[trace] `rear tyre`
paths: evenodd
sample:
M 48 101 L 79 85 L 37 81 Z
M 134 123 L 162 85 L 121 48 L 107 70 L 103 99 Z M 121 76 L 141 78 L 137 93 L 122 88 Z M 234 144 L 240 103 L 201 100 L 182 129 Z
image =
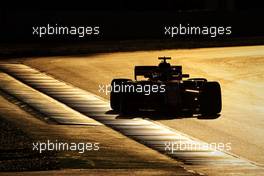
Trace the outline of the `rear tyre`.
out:
M 130 79 L 113 79 L 111 83 L 112 91 L 111 89 L 110 98 L 110 105 L 112 109 L 113 110 L 117 112 L 121 111 L 120 110 L 121 98 L 122 92 L 120 91 L 116 91 L 115 93 L 114 88 L 114 86 L 120 86 L 129 81 L 133 81 Z
M 208 82 L 204 85 L 204 89 L 202 94 L 201 95 L 201 112 L 202 116 L 210 116 L 215 115 L 220 113 L 222 108 L 221 91 L 220 84 L 217 82 Z
M 126 94 L 122 94 L 120 100 L 120 112 L 123 116 L 124 115 L 130 114 L 131 111 L 128 98 Z
M 124 93 L 121 95 L 120 102 L 120 113 L 123 115 L 133 115 L 138 113 L 138 107 L 136 101 L 137 103 L 137 99 L 135 95 L 136 94 Z

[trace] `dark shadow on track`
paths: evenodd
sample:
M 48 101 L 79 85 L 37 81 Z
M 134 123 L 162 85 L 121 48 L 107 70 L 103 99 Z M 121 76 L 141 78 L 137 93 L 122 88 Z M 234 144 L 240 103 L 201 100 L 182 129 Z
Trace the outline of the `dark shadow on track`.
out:
M 144 111 L 136 112 L 129 114 L 121 114 L 112 110 L 108 111 L 107 110 L 106 114 L 114 114 L 119 115 L 115 118 L 120 119 L 128 119 L 139 118 L 155 120 L 166 120 L 179 119 L 192 118 L 196 118 L 200 120 L 211 120 L 219 118 L 221 115 L 222 114 L 208 115 L 195 115 L 188 113 L 163 113 L 152 111 Z

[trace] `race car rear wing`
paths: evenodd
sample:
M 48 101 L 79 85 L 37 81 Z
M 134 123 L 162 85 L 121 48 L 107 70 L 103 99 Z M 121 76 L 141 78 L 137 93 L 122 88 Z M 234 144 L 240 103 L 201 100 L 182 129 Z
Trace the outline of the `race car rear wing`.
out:
M 146 76 L 154 73 L 159 71 L 159 67 L 157 66 L 135 66 L 134 73 L 135 80 L 137 80 L 137 76 L 142 76 L 146 77 Z
M 137 76 L 141 76 L 148 77 L 153 74 L 156 73 L 160 73 L 160 70 L 158 66 L 135 66 L 134 72 L 134 76 L 135 80 L 137 80 Z M 189 75 L 187 74 L 182 74 L 182 67 L 180 66 L 172 66 L 170 67 L 171 69 L 171 76 L 176 79 L 180 79 L 189 77 Z

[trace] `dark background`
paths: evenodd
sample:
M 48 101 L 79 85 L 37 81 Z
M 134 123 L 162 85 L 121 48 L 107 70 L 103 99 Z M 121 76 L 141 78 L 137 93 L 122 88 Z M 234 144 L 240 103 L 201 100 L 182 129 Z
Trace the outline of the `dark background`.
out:
M 143 1 L 137 0 L 131 1 L 127 0 L 105 1 L 100 0 L 83 2 L 74 0 L 76 1 L 71 1 L 57 2 L 53 1 L 19 2 L 9 2 L 0 6 L 0 36 L 1 42 L 33 42 L 68 41 L 72 42 L 77 41 L 109 41 L 132 40 L 144 40 L 159 39 L 157 40 L 170 39 L 164 35 L 164 25 L 170 25 L 187 24 L 194 25 L 221 26 L 232 25 L 232 36 L 221 36 L 217 39 L 206 36 L 181 36 L 176 39 L 183 40 L 195 39 L 204 40 L 227 40 L 245 37 L 254 37 L 256 38 L 264 36 L 264 29 L 263 25 L 264 9 L 260 1 L 254 0 L 249 1 L 233 0 L 171 0 Z M 40 38 L 32 35 L 32 26 L 48 25 L 46 24 L 71 25 L 77 26 L 82 25 L 86 26 L 93 25 L 99 25 L 101 34 L 100 37 L 91 37 L 79 38 L 76 36 L 52 36 Z

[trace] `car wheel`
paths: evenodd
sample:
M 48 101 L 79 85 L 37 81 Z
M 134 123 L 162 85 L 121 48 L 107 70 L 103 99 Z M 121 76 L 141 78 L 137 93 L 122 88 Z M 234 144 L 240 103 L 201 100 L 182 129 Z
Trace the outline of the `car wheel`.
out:
M 133 94 L 125 93 L 121 95 L 120 104 L 120 113 L 123 115 L 133 115 L 138 113 L 137 100 Z
M 222 108 L 221 91 L 220 84 L 217 82 L 207 82 L 204 86 L 203 93 L 202 91 L 201 98 L 201 111 L 202 115 L 206 117 L 207 116 L 215 115 L 220 113 Z
M 120 86 L 125 83 L 132 80 L 128 79 L 113 79 L 111 83 L 112 91 L 111 89 L 110 98 L 110 105 L 112 109 L 113 110 L 118 112 L 120 109 L 121 100 L 121 96 L 122 92 L 120 91 L 115 92 L 113 89 L 114 86 Z

